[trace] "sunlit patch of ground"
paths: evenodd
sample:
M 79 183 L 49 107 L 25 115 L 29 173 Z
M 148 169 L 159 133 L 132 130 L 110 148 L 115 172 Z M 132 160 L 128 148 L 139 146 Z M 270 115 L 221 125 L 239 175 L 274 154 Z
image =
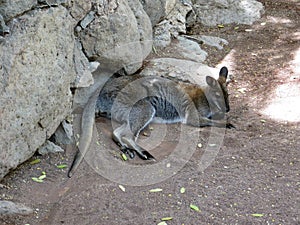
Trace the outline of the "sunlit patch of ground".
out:
M 227 66 L 229 70 L 229 79 L 231 80 L 234 78 L 232 77 L 235 72 L 236 65 L 235 64 L 235 56 L 233 56 L 237 53 L 236 52 L 233 48 L 225 57 L 216 67 L 216 68 L 221 69 L 225 64 L 226 68 Z
M 278 87 L 279 91 L 281 89 L 287 89 L 286 92 L 283 92 L 284 94 L 280 96 L 279 94 L 275 99 L 274 98 L 271 102 L 263 111 L 264 114 L 267 115 L 273 119 L 286 121 L 293 122 L 300 122 L 300 85 L 296 86 L 285 85 Z M 288 88 L 293 88 L 297 87 L 298 89 L 298 93 L 294 96 L 290 95 Z
M 278 86 L 275 90 L 274 95 L 272 95 L 268 102 L 270 103 L 263 109 L 262 113 L 268 116 L 273 119 L 291 122 L 300 122 L 300 48 L 294 53 L 294 60 L 290 62 L 290 65 L 286 68 L 278 72 L 277 76 L 285 78 L 284 83 Z
M 237 53 L 236 52 L 233 48 L 224 58 L 224 59 L 215 67 L 220 68 L 225 65 L 230 68 L 234 69 L 235 67 L 235 56 L 233 56 Z

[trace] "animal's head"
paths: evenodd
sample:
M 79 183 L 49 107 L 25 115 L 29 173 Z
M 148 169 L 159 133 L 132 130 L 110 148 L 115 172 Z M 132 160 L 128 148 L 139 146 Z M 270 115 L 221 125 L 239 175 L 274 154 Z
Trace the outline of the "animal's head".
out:
M 226 67 L 222 67 L 219 73 L 219 77 L 217 80 L 212 77 L 208 76 L 206 77 L 206 81 L 208 85 L 208 87 L 206 91 L 206 97 L 208 101 L 210 108 L 211 112 L 209 116 L 209 118 L 214 119 L 222 119 L 227 111 L 228 113 L 230 109 L 229 104 L 228 94 L 227 87 L 227 82 L 226 82 L 228 74 L 228 70 Z

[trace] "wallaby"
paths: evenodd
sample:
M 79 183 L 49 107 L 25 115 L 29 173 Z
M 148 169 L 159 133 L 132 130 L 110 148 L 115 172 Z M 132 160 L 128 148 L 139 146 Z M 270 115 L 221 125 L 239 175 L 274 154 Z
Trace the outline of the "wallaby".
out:
M 206 78 L 207 85 L 203 87 L 195 84 L 180 82 L 175 82 L 171 80 L 155 76 L 143 76 L 139 75 L 114 77 L 105 84 L 99 95 L 96 105 L 96 114 L 110 118 L 121 124 L 113 132 L 113 139 L 120 145 L 122 150 L 133 157 L 135 151 L 143 159 L 154 159 L 151 154 L 137 145 L 136 140 L 139 134 L 150 122 L 167 123 L 182 122 L 182 123 L 198 127 L 204 126 L 233 127 L 229 123 L 216 120 L 224 118 L 225 113 L 229 111 L 228 93 L 226 83 L 228 72 L 227 68 L 223 67 L 220 71 L 218 80 L 208 76 Z
M 113 130 L 113 140 L 120 145 L 121 149 L 124 153 L 128 154 L 130 158 L 134 157 L 136 152 L 140 158 L 147 160 L 155 158 L 151 154 L 136 143 L 139 134 L 150 122 L 165 123 L 175 123 L 179 122 L 197 127 L 210 126 L 233 128 L 234 126 L 226 121 L 221 120 L 230 109 L 229 106 L 227 84 L 228 68 L 222 67 L 217 80 L 209 76 L 205 77 L 207 85 L 201 86 L 194 84 L 177 81 L 156 76 L 143 76 L 139 75 L 125 76 L 114 76 L 109 79 L 103 87 L 95 104 L 96 92 L 91 99 L 92 104 L 88 104 L 90 108 L 95 106 L 95 110 L 96 116 L 104 116 L 112 119 L 120 124 L 117 128 Z M 82 143 L 83 147 L 86 150 L 80 153 L 79 160 L 75 158 L 73 165 L 70 170 L 69 177 L 74 167 L 77 167 L 90 143 Z M 91 122 L 88 126 L 93 125 L 94 120 L 88 120 Z M 89 128 L 89 133 L 93 131 Z

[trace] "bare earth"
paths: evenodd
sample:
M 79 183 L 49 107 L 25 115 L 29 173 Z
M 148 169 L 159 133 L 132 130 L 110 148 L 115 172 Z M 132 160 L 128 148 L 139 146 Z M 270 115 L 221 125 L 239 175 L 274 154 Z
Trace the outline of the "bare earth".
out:
M 23 203 L 34 209 L 34 213 L 28 216 L 6 217 L 0 218 L 0 224 L 7 225 L 20 224 L 69 224 L 95 224 L 99 225 L 110 224 L 157 224 L 165 217 L 173 217 L 166 224 L 183 224 L 187 225 L 206 224 L 300 224 L 300 51 L 300 5 L 294 0 L 262 1 L 267 9 L 263 18 L 252 26 L 233 25 L 215 28 L 195 27 L 190 30 L 191 34 L 201 34 L 218 36 L 228 40 L 230 44 L 220 51 L 214 48 L 203 45 L 201 47 L 209 52 L 208 64 L 213 67 L 219 64 L 228 65 L 234 81 L 229 85 L 231 109 L 229 119 L 237 128 L 227 130 L 221 147 L 214 161 L 203 171 L 199 170 L 197 164 L 203 155 L 211 128 L 201 128 L 199 143 L 203 144 L 201 148 L 197 147 L 192 159 L 178 172 L 170 178 L 156 184 L 145 186 L 122 186 L 99 175 L 84 161 L 71 179 L 67 177 L 67 169 L 59 169 L 55 165 L 64 164 L 70 165 L 74 154 L 74 148 L 69 147 L 64 154 L 41 156 L 37 155 L 8 175 L 2 182 L 3 187 L 0 187 L 0 199 Z M 170 131 L 161 145 L 154 150 L 153 154 L 160 160 L 167 156 L 177 144 L 176 139 L 181 126 L 177 124 L 166 127 Z M 110 139 L 110 121 L 101 118 L 97 120 L 97 126 L 102 130 L 111 156 L 120 161 L 118 148 Z M 43 183 L 32 182 L 32 177 L 40 176 L 43 170 L 47 175 Z M 40 163 L 31 166 L 30 162 L 36 158 L 41 159 Z M 138 158 L 124 163 L 136 164 L 141 163 Z M 200 211 L 192 210 L 190 204 L 198 206 Z M 157 188 L 163 189 L 158 192 L 149 192 Z M 153 125 L 154 130 L 160 125 Z

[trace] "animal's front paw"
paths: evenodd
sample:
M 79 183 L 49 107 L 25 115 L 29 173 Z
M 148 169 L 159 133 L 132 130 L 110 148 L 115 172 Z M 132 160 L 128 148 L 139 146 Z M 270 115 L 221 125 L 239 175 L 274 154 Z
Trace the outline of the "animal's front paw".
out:
M 236 129 L 236 127 L 232 124 L 230 123 L 226 123 L 226 128 L 229 129 L 234 129 L 232 128 Z

